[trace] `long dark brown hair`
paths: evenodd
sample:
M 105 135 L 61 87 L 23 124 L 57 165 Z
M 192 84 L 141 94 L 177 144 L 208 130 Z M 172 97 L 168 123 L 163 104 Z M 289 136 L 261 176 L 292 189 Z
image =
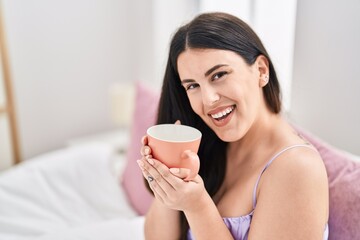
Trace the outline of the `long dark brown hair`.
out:
M 192 126 L 198 129 L 202 132 L 202 141 L 198 153 L 200 160 L 200 168 L 199 175 L 203 178 L 206 189 L 212 198 L 219 189 L 224 180 L 226 165 L 226 151 L 227 143 L 220 140 L 217 136 L 192 109 L 188 98 L 186 92 L 182 86 L 178 72 L 177 62 L 179 55 L 187 49 L 213 49 L 230 50 L 240 55 L 248 65 L 252 65 L 260 54 L 265 56 L 269 62 L 270 80 L 263 90 L 267 106 L 273 112 L 278 114 L 281 110 L 281 101 L 279 84 L 274 67 L 268 54 L 259 38 L 256 34 L 246 23 L 234 16 L 224 13 L 207 13 L 196 16 L 192 21 L 178 29 L 175 33 L 171 41 L 168 59 L 164 77 L 158 112 L 157 124 L 172 123 L 179 119 L 182 124 Z M 189 227 L 186 219 L 183 213 L 181 213 L 181 239 L 186 239 Z

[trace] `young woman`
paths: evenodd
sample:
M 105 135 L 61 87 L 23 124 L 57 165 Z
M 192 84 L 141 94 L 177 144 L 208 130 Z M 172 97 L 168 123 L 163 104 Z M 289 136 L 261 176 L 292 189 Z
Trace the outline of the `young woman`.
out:
M 223 13 L 206 13 L 198 16 L 189 23 L 179 28 L 172 38 L 159 107 L 158 123 L 173 123 L 178 120 L 183 124 L 195 127 L 203 133 L 202 140 L 198 153 L 187 152 L 188 158 L 200 158 L 200 172 L 192 181 L 184 181 L 189 171 L 185 169 L 170 169 L 157 160 L 151 157 L 151 150 L 147 144 L 147 137 L 143 138 L 142 158 L 138 163 L 155 197 L 145 220 L 145 239 L 205 239 L 241 239 L 262 240 L 266 239 L 319 240 L 328 238 L 328 189 L 326 172 L 323 162 L 316 150 L 296 133 L 281 115 L 281 104 L 279 83 L 271 60 L 259 38 L 248 25 L 236 17 Z

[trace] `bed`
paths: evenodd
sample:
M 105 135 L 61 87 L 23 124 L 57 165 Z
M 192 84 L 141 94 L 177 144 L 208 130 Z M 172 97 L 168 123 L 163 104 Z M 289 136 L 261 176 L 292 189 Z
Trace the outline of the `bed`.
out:
M 25 161 L 0 174 L 0 240 L 27 239 L 46 239 L 50 240 L 83 239 L 93 240 L 128 239 L 136 240 L 144 239 L 143 230 L 144 216 L 153 199 L 150 193 L 146 190 L 143 178 L 135 160 L 139 159 L 140 139 L 146 129 L 155 122 L 155 117 L 159 96 L 158 92 L 154 92 L 138 82 L 136 86 L 135 102 L 132 126 L 130 131 L 119 132 L 115 134 L 118 138 L 114 142 L 93 140 L 72 143 L 68 147 L 44 154 Z M 298 132 L 306 138 L 317 148 L 323 159 L 329 176 L 330 197 L 329 240 L 335 240 L 360 239 L 360 162 L 358 157 L 335 148 L 303 129 L 294 125 Z
M 0 174 L 0 240 L 25 239 L 121 239 L 143 239 L 143 232 L 142 228 L 144 219 L 136 213 L 128 202 L 126 195 L 119 182 L 125 163 L 125 154 L 118 151 L 108 144 L 92 142 L 88 144 L 79 144 L 38 156 Z

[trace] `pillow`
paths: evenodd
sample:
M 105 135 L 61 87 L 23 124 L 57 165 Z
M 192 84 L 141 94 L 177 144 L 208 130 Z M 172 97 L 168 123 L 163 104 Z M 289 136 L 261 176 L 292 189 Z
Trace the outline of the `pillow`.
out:
M 360 239 L 360 169 L 360 163 L 354 161 L 350 155 L 324 142 L 318 138 L 300 128 L 295 127 L 299 134 L 301 135 L 317 148 L 324 162 L 327 171 L 329 184 L 330 203 L 329 228 L 329 240 L 334 239 L 348 240 L 353 239 Z
M 152 201 L 153 197 L 146 188 L 142 174 L 136 161 L 141 158 L 140 150 L 141 146 L 141 139 L 146 133 L 147 128 L 154 124 L 156 120 L 157 111 L 159 99 L 159 94 L 154 91 L 140 82 L 137 82 L 135 89 L 135 106 L 133 116 L 133 121 L 131 129 L 130 142 L 126 157 L 127 162 L 122 177 L 122 185 L 130 203 L 136 212 L 140 215 L 145 215 Z

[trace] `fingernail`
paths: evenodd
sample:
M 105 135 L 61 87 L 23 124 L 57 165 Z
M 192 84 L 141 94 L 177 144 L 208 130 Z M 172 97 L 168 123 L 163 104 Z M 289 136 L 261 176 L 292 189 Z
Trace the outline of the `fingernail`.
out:
M 145 148 L 144 152 L 147 156 L 150 152 L 150 149 L 149 148 Z
M 149 164 L 154 165 L 154 161 L 150 158 L 146 158 Z
M 168 170 L 172 173 L 176 174 L 180 172 L 180 169 L 178 168 L 171 168 Z

